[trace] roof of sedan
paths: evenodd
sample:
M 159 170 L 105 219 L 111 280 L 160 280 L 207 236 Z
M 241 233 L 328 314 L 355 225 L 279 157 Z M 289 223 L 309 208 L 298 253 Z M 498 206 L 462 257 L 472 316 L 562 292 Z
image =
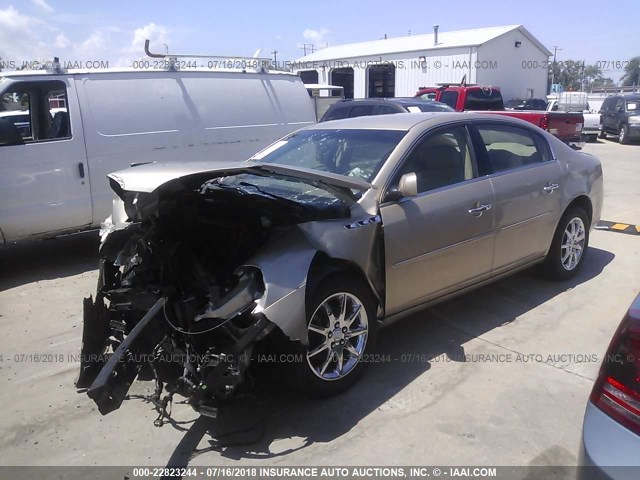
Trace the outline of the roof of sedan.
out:
M 428 122 L 434 124 L 464 120 L 489 119 L 485 113 L 463 112 L 423 112 L 421 113 L 402 113 L 383 115 L 362 116 L 345 119 L 327 121 L 306 127 L 305 129 L 360 129 L 383 130 L 402 130 L 407 131 L 419 124 Z M 491 120 L 509 122 L 519 124 L 531 125 L 530 123 L 514 118 L 502 115 L 493 115 Z
M 449 120 L 460 119 L 460 115 L 465 115 L 457 112 L 447 113 L 436 113 L 429 112 L 425 113 L 401 113 L 385 115 L 380 115 L 362 116 L 346 119 L 327 121 L 307 127 L 307 129 L 365 129 L 388 130 L 408 130 L 420 123 L 438 118 L 444 121 Z

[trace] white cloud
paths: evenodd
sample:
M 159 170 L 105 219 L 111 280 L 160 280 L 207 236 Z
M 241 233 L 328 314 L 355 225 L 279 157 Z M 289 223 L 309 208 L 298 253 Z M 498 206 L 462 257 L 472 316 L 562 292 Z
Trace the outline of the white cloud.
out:
M 134 30 L 132 39 L 130 44 L 122 50 L 122 54 L 117 63 L 122 66 L 130 66 L 133 61 L 139 59 L 147 57 L 144 51 L 145 40 L 150 39 L 150 51 L 165 53 L 165 45 L 169 45 L 169 40 L 168 29 L 163 26 L 154 23 L 150 23 Z
M 67 48 L 70 44 L 70 40 L 63 34 L 61 33 L 56 36 L 54 43 L 55 48 L 63 49 Z
M 326 41 L 326 36 L 331 32 L 325 28 L 321 28 L 320 30 L 310 29 L 305 29 L 303 33 L 303 38 L 309 43 L 316 45 L 316 47 L 320 47 L 325 45 Z
M 10 60 L 19 62 L 28 61 L 36 58 L 49 56 L 48 44 L 42 40 L 37 32 L 41 30 L 42 23 L 39 19 L 26 15 L 22 14 L 12 6 L 5 9 L 0 9 L 0 56 L 6 60 Z
M 95 31 L 73 49 L 73 55 L 75 60 L 103 60 L 102 56 L 106 50 L 107 44 L 107 40 L 104 33 L 100 31 Z
M 32 3 L 37 7 L 44 12 L 49 13 L 53 13 L 54 9 L 44 0 L 32 0 Z

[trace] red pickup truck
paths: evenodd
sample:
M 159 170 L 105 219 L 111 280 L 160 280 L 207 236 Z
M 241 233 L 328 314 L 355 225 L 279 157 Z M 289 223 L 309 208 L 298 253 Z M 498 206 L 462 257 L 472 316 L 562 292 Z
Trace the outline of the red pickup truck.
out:
M 535 111 L 506 111 L 499 88 L 465 84 L 442 84 L 436 87 L 421 87 L 415 96 L 445 103 L 457 111 L 476 111 L 516 117 L 534 124 L 547 131 L 569 145 L 580 148 L 584 143 L 582 133 L 584 119 L 582 113 Z

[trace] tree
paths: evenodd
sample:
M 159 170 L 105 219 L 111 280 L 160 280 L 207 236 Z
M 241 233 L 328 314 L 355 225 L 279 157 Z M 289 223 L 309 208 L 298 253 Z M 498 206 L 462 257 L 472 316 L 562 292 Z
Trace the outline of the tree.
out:
M 583 72 L 585 66 L 583 61 L 568 60 L 564 61 L 559 61 L 551 64 L 549 74 L 549 78 L 553 75 L 554 83 L 561 84 L 565 90 L 581 90 L 582 86 Z
M 625 67 L 625 73 L 622 79 L 622 85 L 627 86 L 640 85 L 640 56 L 637 56 L 630 59 L 628 63 Z

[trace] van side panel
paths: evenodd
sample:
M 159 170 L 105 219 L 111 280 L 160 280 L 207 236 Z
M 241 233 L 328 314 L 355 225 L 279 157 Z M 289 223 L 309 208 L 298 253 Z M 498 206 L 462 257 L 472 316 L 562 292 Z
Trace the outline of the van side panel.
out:
M 125 72 L 76 75 L 76 82 L 82 107 L 94 207 L 93 224 L 97 225 L 110 213 L 112 196 L 106 177 L 108 173 L 129 167 L 132 163 L 190 161 L 241 161 L 283 136 L 299 128 L 315 122 L 313 105 L 299 78 L 291 75 L 226 72 Z

